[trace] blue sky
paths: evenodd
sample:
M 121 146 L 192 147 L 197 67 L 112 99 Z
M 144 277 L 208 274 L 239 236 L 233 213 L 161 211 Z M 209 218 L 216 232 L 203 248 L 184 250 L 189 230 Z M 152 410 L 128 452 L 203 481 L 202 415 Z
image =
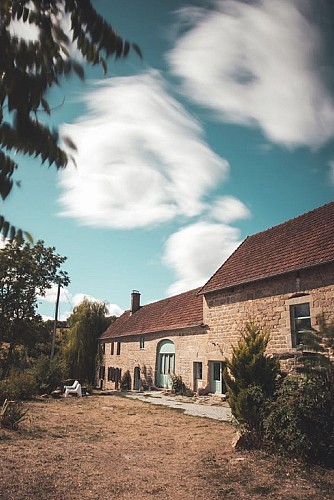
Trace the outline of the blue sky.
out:
M 71 285 L 61 293 L 60 317 L 65 318 L 84 297 L 105 301 L 114 315 L 129 307 L 131 289 L 140 290 L 143 304 L 204 284 L 245 237 L 332 201 L 334 192 L 334 165 L 333 34 L 330 30 L 334 16 L 330 1 L 320 0 L 197 1 L 155 0 L 95 0 L 94 6 L 124 37 L 139 44 L 144 56 L 142 62 L 133 52 L 126 61 L 109 61 L 109 72 L 104 78 L 101 68 L 87 68 L 85 83 L 73 77 L 51 93 L 48 99 L 54 109 L 51 120 L 64 136 L 70 136 L 77 145 L 76 167 L 71 163 L 62 173 L 41 165 L 37 159 L 22 158 L 16 178 L 21 181 L 21 188 L 16 188 L 2 208 L 12 223 L 30 231 L 35 239 L 41 239 L 68 258 L 64 266 L 71 278 Z M 51 290 L 40 303 L 39 311 L 46 316 L 53 317 L 56 292 Z M 13 26 L 17 33 L 22 32 L 22 26 Z

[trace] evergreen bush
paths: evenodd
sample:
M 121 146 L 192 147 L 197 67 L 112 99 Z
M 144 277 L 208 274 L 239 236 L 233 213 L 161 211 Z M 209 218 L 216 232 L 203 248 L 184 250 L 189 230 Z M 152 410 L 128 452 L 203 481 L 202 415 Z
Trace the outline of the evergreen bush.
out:
M 329 462 L 334 464 L 334 391 L 329 378 L 287 376 L 277 392 L 277 396 L 270 406 L 270 411 L 264 422 L 264 437 L 266 446 L 270 449 L 311 461 Z
M 269 400 L 274 394 L 279 373 L 279 363 L 277 359 L 266 355 L 265 351 L 269 340 L 269 333 L 260 330 L 254 322 L 248 322 L 237 345 L 232 348 L 232 360 L 226 360 L 226 366 L 224 370 L 224 379 L 228 389 L 229 399 L 232 413 L 244 436 L 249 446 L 258 446 L 262 443 L 263 431 L 263 424 Z

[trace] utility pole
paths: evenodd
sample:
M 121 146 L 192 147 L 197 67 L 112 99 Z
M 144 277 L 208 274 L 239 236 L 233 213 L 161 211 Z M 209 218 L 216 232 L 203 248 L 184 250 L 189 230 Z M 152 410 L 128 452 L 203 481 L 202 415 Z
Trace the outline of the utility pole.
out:
M 56 330 L 57 329 L 58 313 L 59 306 L 60 290 L 61 286 L 59 281 L 58 285 L 56 303 L 55 310 L 55 314 L 53 332 L 52 341 L 51 354 L 50 358 L 52 359 L 54 355 L 55 346 Z

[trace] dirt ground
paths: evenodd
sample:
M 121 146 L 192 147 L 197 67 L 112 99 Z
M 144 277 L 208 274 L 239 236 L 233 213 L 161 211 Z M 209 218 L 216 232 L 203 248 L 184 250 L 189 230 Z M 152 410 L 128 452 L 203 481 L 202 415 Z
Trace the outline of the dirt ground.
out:
M 28 403 L 29 417 L 16 432 L 0 428 L 0 498 L 8 500 L 27 499 L 143 499 L 160 498 L 180 500 L 195 499 L 214 500 L 220 498 L 255 499 L 259 498 L 280 499 L 333 499 L 334 483 L 334 471 L 318 467 L 307 467 L 295 461 L 272 457 L 259 452 L 236 452 L 231 445 L 236 430 L 229 424 L 204 418 L 185 415 L 180 411 L 114 395 L 94 395 L 84 398 L 52 399 Z

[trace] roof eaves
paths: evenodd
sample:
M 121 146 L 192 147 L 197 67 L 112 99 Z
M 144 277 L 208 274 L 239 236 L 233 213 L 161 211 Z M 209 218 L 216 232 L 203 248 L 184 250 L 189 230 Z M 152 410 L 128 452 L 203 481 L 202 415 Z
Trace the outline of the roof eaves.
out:
M 171 327 L 167 329 L 160 329 L 147 331 L 139 332 L 123 332 L 118 335 L 116 335 L 113 337 L 105 337 L 100 340 L 107 340 L 110 338 L 130 337 L 134 337 L 138 336 L 145 335 L 160 333 L 166 333 L 177 330 L 181 330 L 195 328 L 200 327 L 204 329 L 208 326 L 204 324 L 203 325 L 203 321 L 202 323 L 198 323 L 190 325 L 180 326 Z
M 222 286 L 211 290 L 211 289 L 206 291 L 202 291 L 204 287 L 196 294 L 200 295 L 204 295 L 208 293 L 212 293 L 223 290 L 236 287 L 242 285 L 253 283 L 281 276 L 295 272 L 316 267 L 334 262 L 334 259 L 321 262 L 310 265 L 293 268 L 282 272 L 264 276 L 265 277 L 256 278 L 238 282 L 233 283 L 226 286 Z

